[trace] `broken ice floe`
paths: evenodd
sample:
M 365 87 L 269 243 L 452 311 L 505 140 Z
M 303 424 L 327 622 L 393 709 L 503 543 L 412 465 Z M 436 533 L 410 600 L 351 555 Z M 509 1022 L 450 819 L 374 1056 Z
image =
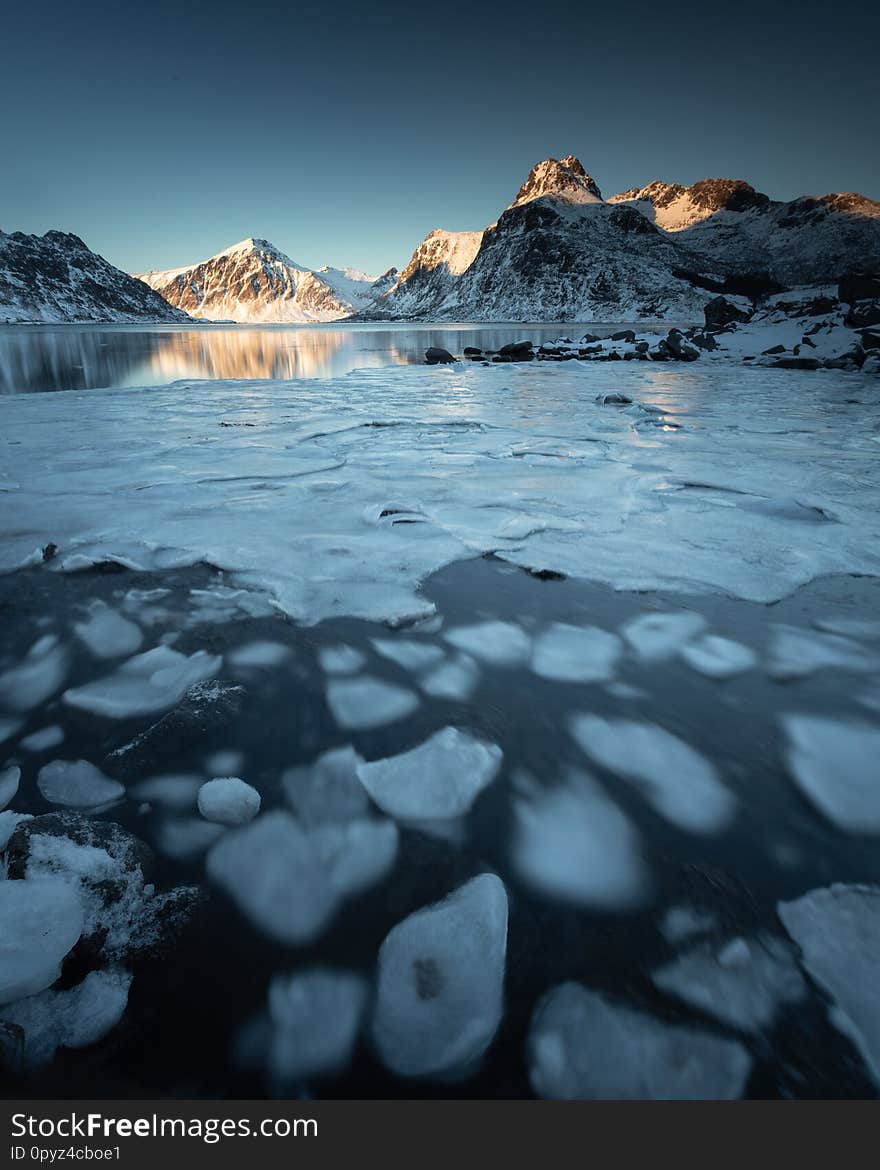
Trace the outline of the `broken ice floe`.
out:
M 226 830 L 224 826 L 215 822 L 210 822 L 196 816 L 168 816 L 161 822 L 155 837 L 155 848 L 164 856 L 176 861 L 186 861 L 201 855 L 221 837 Z
M 358 778 L 357 769 L 362 760 L 352 747 L 348 746 L 324 753 L 310 765 L 288 769 L 282 776 L 282 787 L 289 803 L 302 823 L 308 827 L 323 823 L 356 820 L 366 815 L 369 807 L 369 801 L 363 786 Z
M 68 657 L 67 652 L 55 635 L 45 635 L 34 644 L 23 661 L 19 665 L 0 674 L 0 705 L 14 712 L 27 711 L 42 704 L 62 686 L 67 673 Z
M 485 742 L 453 727 L 446 727 L 413 749 L 395 756 L 368 763 L 360 762 L 357 766 L 357 775 L 372 799 L 385 813 L 399 820 L 450 820 L 466 814 L 482 790 L 494 780 L 501 766 L 502 752 L 497 745 Z
M 2 1021 L 21 1028 L 23 1037 L 22 1063 L 27 1068 L 36 1068 L 49 1064 L 59 1047 L 80 1048 L 95 1044 L 106 1036 L 120 1021 L 126 1009 L 132 974 L 121 967 L 90 971 L 81 982 L 72 988 L 61 990 L 46 990 L 2 1009 Z
M 706 634 L 683 646 L 680 651 L 681 656 L 685 662 L 700 673 L 712 678 L 727 678 L 754 668 L 757 663 L 757 656 L 749 647 L 727 638 L 711 634 Z
M 534 641 L 531 666 L 535 674 L 547 679 L 566 682 L 599 682 L 611 680 L 621 651 L 620 638 L 594 626 L 582 627 L 556 622 L 541 633 Z
M 597 763 L 632 782 L 660 815 L 680 828 L 695 833 L 713 833 L 724 829 L 733 819 L 736 809 L 735 799 L 721 781 L 713 764 L 686 743 L 659 726 L 627 720 L 607 720 L 595 715 L 581 714 L 573 716 L 570 726 L 573 737 L 586 754 Z
M 245 668 L 267 668 L 279 666 L 290 656 L 290 649 L 282 643 L 269 640 L 261 640 L 248 643 L 238 647 L 228 655 L 228 660 L 233 666 Z
M 730 1100 L 742 1097 L 751 1069 L 751 1057 L 740 1043 L 689 1026 L 668 1023 L 617 1003 L 572 981 L 552 989 L 539 1003 L 533 1015 L 528 1042 L 530 1079 L 537 1096 L 550 1099 L 649 1100 Z
M 621 633 L 640 659 L 651 662 L 672 658 L 692 639 L 696 637 L 706 629 L 706 620 L 701 614 L 685 611 L 662 613 L 646 613 L 629 620 L 621 629 Z
M 451 628 L 442 635 L 446 641 L 457 648 L 489 664 L 501 666 L 514 666 L 526 661 L 531 651 L 531 639 L 523 629 L 511 623 L 500 621 L 489 621 L 478 624 Z
M 347 1068 L 359 1032 L 367 1001 L 367 983 L 363 977 L 351 972 L 326 968 L 314 968 L 287 976 L 275 976 L 270 985 L 268 999 L 271 1030 L 268 1058 L 268 1074 L 274 1090 L 283 1094 L 291 1092 L 306 1078 L 331 1075 Z
M 8 804 L 13 800 L 18 790 L 21 774 L 21 769 L 14 765 L 0 770 L 0 810 L 5 809 Z
M 790 680 L 800 678 L 820 670 L 837 669 L 860 673 L 868 673 L 880 668 L 880 657 L 866 649 L 852 639 L 838 634 L 826 633 L 783 625 L 777 625 L 772 628 L 768 666 L 768 671 L 772 677 L 781 680 Z
M 353 896 L 380 880 L 393 866 L 398 846 L 397 828 L 392 821 L 365 819 L 326 824 L 307 829 L 286 811 L 276 810 L 262 815 L 245 827 L 231 830 L 218 840 L 207 857 L 207 873 L 230 897 L 257 928 L 278 941 L 289 944 L 304 944 L 318 937 L 346 898 Z
M 368 730 L 399 720 L 412 713 L 419 705 L 418 696 L 406 689 L 370 676 L 364 676 L 354 679 L 331 679 L 327 686 L 326 696 L 329 707 L 338 726 L 348 730 Z
M 29 752 L 37 753 L 49 750 L 59 745 L 64 741 L 65 735 L 63 728 L 58 725 L 50 725 L 29 735 L 21 740 L 20 747 Z
M 791 714 L 781 717 L 786 739 L 786 760 L 789 772 L 806 799 L 831 823 L 843 831 L 855 833 L 880 833 L 880 726 L 803 714 Z
M 768 938 L 738 938 L 722 944 L 710 943 L 700 945 L 654 972 L 652 978 L 657 987 L 733 1027 L 746 1032 L 754 1032 L 769 1026 L 782 1005 L 798 1002 L 805 997 L 806 987 L 790 948 L 780 939 Z
M 0 716 L 0 745 L 18 733 L 22 725 L 22 719 L 4 717 Z
M 0 1005 L 37 994 L 49 986 L 58 978 L 62 961 L 80 937 L 84 923 L 83 909 L 76 889 L 56 877 L 39 876 L 32 879 L 0 881 Z
M 514 826 L 511 844 L 511 862 L 520 879 L 544 895 L 579 905 L 619 911 L 628 910 L 642 903 L 650 893 L 650 877 L 643 858 L 638 834 L 627 818 L 592 778 L 581 772 L 571 772 L 562 783 L 544 786 L 520 773 L 517 777 L 518 795 L 514 804 Z
M 363 667 L 366 660 L 364 655 L 355 648 L 344 644 L 322 647 L 319 651 L 318 655 L 320 667 L 327 675 L 350 675 L 357 674 Z
M 163 711 L 179 703 L 190 687 L 214 677 L 220 668 L 223 659 L 200 650 L 188 657 L 165 646 L 160 646 L 130 659 L 111 675 L 65 692 L 63 698 L 68 705 L 108 718 L 124 719 Z
M 377 639 L 372 639 L 372 644 L 379 654 L 392 661 L 406 670 L 416 672 L 435 667 L 446 657 L 442 648 L 430 642 L 407 639 Z
M 43 766 L 38 773 L 38 787 L 44 798 L 51 803 L 72 808 L 98 808 L 118 799 L 124 795 L 125 790 L 121 784 L 107 777 L 90 762 L 83 760 L 55 760 Z
M 261 798 L 258 791 L 238 777 L 220 777 L 208 781 L 199 788 L 197 802 L 199 811 L 206 820 L 228 826 L 239 826 L 252 821 L 259 813 Z
M 87 619 L 74 625 L 74 631 L 80 640 L 94 656 L 104 659 L 110 659 L 134 654 L 140 647 L 143 641 L 143 636 L 139 627 L 102 601 L 98 600 L 91 603 Z
M 479 681 L 479 669 L 474 659 L 460 652 L 426 673 L 419 680 L 420 689 L 426 694 L 433 698 L 453 700 L 463 702 L 471 697 Z
M 812 978 L 824 988 L 833 1000 L 832 1022 L 856 1044 L 875 1080 L 880 1087 L 880 887 L 835 884 L 828 888 L 816 889 L 793 901 L 779 903 L 777 909 L 785 928 L 801 949 L 804 965 Z
M 507 896 L 502 882 L 494 874 L 483 874 L 453 892 L 444 901 L 415 912 L 392 929 L 380 948 L 373 1036 L 380 1058 L 389 1069 L 402 1076 L 457 1076 L 472 1070 L 491 1042 L 502 1018 L 507 929 Z
M 660 932 L 670 945 L 677 945 L 694 937 L 710 933 L 718 927 L 717 917 L 708 910 L 687 905 L 671 906 L 664 914 L 659 925 Z

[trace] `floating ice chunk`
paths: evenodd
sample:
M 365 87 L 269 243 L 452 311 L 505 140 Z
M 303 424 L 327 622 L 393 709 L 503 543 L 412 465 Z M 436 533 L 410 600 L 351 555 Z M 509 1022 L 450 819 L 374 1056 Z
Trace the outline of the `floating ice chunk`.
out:
M 17 813 L 7 810 L 0 813 L 0 852 L 5 848 L 19 823 L 34 819 L 30 814 L 23 814 Z
M 59 991 L 48 990 L 20 1001 L 2 1010 L 4 1021 L 22 1027 L 24 1035 L 23 1063 L 28 1069 L 50 1064 L 59 1047 L 80 1048 L 99 1042 L 118 1024 L 126 1008 L 132 975 L 121 968 L 91 971 L 82 982 L 70 989 Z
M 717 928 L 717 918 L 709 911 L 685 905 L 670 907 L 664 914 L 659 927 L 661 933 L 668 943 L 675 945 L 696 936 L 710 933 Z
M 771 1023 L 781 1005 L 800 1001 L 805 995 L 805 984 L 789 947 L 777 939 L 746 939 L 739 938 L 722 946 L 702 945 L 656 971 L 652 977 L 656 986 L 725 1023 L 746 1032 L 757 1032 Z
M 233 650 L 228 656 L 228 660 L 232 665 L 240 667 L 272 667 L 281 665 L 290 655 L 290 649 L 282 643 L 269 640 L 264 640 L 248 643 Z
M 224 825 L 233 826 L 243 825 L 253 820 L 259 812 L 261 801 L 260 793 L 253 787 L 237 777 L 213 778 L 201 786 L 198 792 L 198 810 L 206 820 Z
M 329 675 L 350 675 L 357 674 L 363 667 L 366 660 L 364 655 L 356 649 L 343 643 L 339 645 L 323 647 L 319 650 L 318 658 L 322 670 Z
M 566 682 L 598 682 L 611 680 L 621 651 L 620 639 L 615 635 L 593 626 L 582 627 L 556 622 L 535 639 L 532 660 L 532 670 L 541 677 Z
M 220 669 L 222 658 L 200 650 L 188 657 L 165 646 L 160 646 L 127 660 L 115 673 L 100 680 L 66 691 L 63 697 L 66 704 L 104 717 L 122 719 L 160 712 L 176 705 L 192 685 L 212 678 Z
M 704 631 L 707 626 L 706 619 L 698 613 L 683 611 L 663 613 L 646 613 L 630 620 L 621 627 L 621 632 L 639 658 L 648 661 L 658 661 L 673 657 L 689 641 Z
M 876 1083 L 880 1086 L 880 887 L 836 884 L 828 888 L 816 889 L 793 901 L 779 903 L 777 910 L 786 930 L 800 948 L 806 969 L 835 1001 L 832 1019 L 836 1027 L 852 1039 L 864 1058 Z
M 345 1069 L 349 1064 L 366 1006 L 367 986 L 363 977 L 350 972 L 316 968 L 289 976 L 272 978 L 268 998 L 272 1033 L 269 1051 L 269 1074 L 276 1092 L 295 1088 L 297 1083 L 308 1077 L 332 1075 Z
M 139 801 L 156 804 L 175 811 L 187 811 L 196 808 L 198 791 L 202 783 L 201 776 L 190 774 L 162 774 L 144 780 L 129 788 L 129 795 Z
M 818 620 L 815 624 L 822 631 L 855 639 L 874 640 L 880 640 L 880 621 L 855 618 L 838 617 Z
M 485 742 L 453 727 L 446 727 L 413 749 L 389 758 L 358 764 L 357 775 L 374 802 L 386 813 L 400 820 L 451 820 L 467 813 L 481 791 L 495 779 L 502 763 L 502 751 L 497 745 Z
M 0 810 L 4 809 L 12 800 L 15 796 L 18 790 L 21 775 L 21 771 L 19 767 L 13 765 L 0 771 Z
M 61 961 L 78 940 L 84 925 L 83 909 L 76 888 L 58 878 L 41 877 L 30 879 L 0 881 L 0 1005 L 40 993 L 59 977 Z
M 461 650 L 493 665 L 512 666 L 527 661 L 531 651 L 531 639 L 523 629 L 511 623 L 500 621 L 489 621 L 479 624 L 456 627 L 446 631 L 443 635 L 446 641 Z
M 670 1024 L 616 1003 L 572 981 L 552 989 L 539 1003 L 533 1015 L 528 1041 L 530 1082 L 537 1095 L 545 1099 L 580 1100 L 732 1100 L 742 1096 L 751 1068 L 751 1059 L 740 1043 L 689 1027 Z
M 781 719 L 787 740 L 786 759 L 789 772 L 804 796 L 827 820 L 843 831 L 857 833 L 880 833 L 880 726 L 808 715 L 785 715 Z
M 839 669 L 862 673 L 867 673 L 877 669 L 880 662 L 877 656 L 867 651 L 854 640 L 838 635 L 776 624 L 772 630 L 768 670 L 771 676 L 782 681 L 803 677 L 822 669 Z
M 17 712 L 30 710 L 44 702 L 56 692 L 63 683 L 67 670 L 67 654 L 54 635 L 46 635 L 33 645 L 21 664 L 0 674 L 0 705 Z
M 45 799 L 51 803 L 72 808 L 97 808 L 120 798 L 126 792 L 120 783 L 107 777 L 97 768 L 86 760 L 71 761 L 55 760 L 42 767 L 38 775 L 38 788 Z
M 223 825 L 194 816 L 170 817 L 161 822 L 156 839 L 156 847 L 161 854 L 174 860 L 187 860 L 202 854 L 219 839 L 226 830 Z
M 80 640 L 94 656 L 104 659 L 109 659 L 134 654 L 140 647 L 143 641 L 143 635 L 139 627 L 102 601 L 95 601 L 90 605 L 88 620 L 74 624 L 74 631 Z
M 571 732 L 578 744 L 596 763 L 633 782 L 659 814 L 683 830 L 698 833 L 715 833 L 726 827 L 735 815 L 735 799 L 722 783 L 713 765 L 682 740 L 656 725 L 626 720 L 606 720 L 598 716 L 583 714 L 572 717 Z
M 425 694 L 435 698 L 465 701 L 473 694 L 479 679 L 479 669 L 474 659 L 464 654 L 457 655 L 428 672 L 420 679 L 419 686 Z
M 211 849 L 206 863 L 209 876 L 220 885 L 259 930 L 281 942 L 295 945 L 310 942 L 321 933 L 345 898 L 352 896 L 381 879 L 393 864 L 399 842 L 394 822 L 362 819 L 343 824 L 327 824 L 307 831 L 287 811 L 275 810 L 261 816 L 248 825 L 225 834 Z
M 242 769 L 245 757 L 243 752 L 234 750 L 222 750 L 211 754 L 204 760 L 205 768 L 209 774 L 217 776 L 228 775 L 233 775 Z
M 630 909 L 645 899 L 650 884 L 641 852 L 638 834 L 625 816 L 594 781 L 584 773 L 571 772 L 565 783 L 545 788 L 519 777 L 520 796 L 514 802 L 514 829 L 511 850 L 512 864 L 521 879 L 540 893 L 578 905 L 621 910 Z
M 309 826 L 330 822 L 355 820 L 366 815 L 369 808 L 369 800 L 357 774 L 357 769 L 362 760 L 351 746 L 325 752 L 311 766 L 288 769 L 282 776 L 282 785 L 289 803 L 303 824 Z
M 419 698 L 411 691 L 370 676 L 354 679 L 332 679 L 327 686 L 327 701 L 337 725 L 344 729 L 368 730 L 399 720 L 412 713 L 419 706 Z
M 51 725 L 37 731 L 22 739 L 20 746 L 27 751 L 37 753 L 49 750 L 59 745 L 64 741 L 65 735 L 63 728 L 58 725 Z
M 379 654 L 409 671 L 421 671 L 437 666 L 445 657 L 443 649 L 435 644 L 411 639 L 377 639 L 372 639 L 372 644 Z
M 711 634 L 706 634 L 693 641 L 688 643 L 682 647 L 680 652 L 682 659 L 695 670 L 704 675 L 714 678 L 727 678 L 751 669 L 757 664 L 757 656 L 749 647 L 727 638 Z
M 14 718 L 0 717 L 0 745 L 12 737 L 18 732 L 22 725 L 22 720 Z
M 507 928 L 507 896 L 500 878 L 488 873 L 472 879 L 441 902 L 414 913 L 391 930 L 379 951 L 377 996 L 373 1026 L 374 1039 L 382 1062 L 396 1074 L 407 1076 L 432 1076 L 462 1073 L 480 1059 L 493 1038 L 502 1017 Z

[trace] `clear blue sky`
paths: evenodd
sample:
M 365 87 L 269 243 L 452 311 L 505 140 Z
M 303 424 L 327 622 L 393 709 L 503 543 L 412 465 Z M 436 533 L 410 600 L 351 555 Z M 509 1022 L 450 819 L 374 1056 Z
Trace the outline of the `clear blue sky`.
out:
M 719 3 L 653 3 L 463 2 L 286 3 L 167 0 L 67 3 L 33 0 L 6 10 L 0 30 L 0 229 L 42 232 L 54 226 L 75 232 L 114 263 L 130 271 L 194 262 L 246 236 L 265 236 L 302 264 L 352 265 L 372 272 L 403 263 L 431 228 L 483 228 L 509 202 L 535 160 L 576 153 L 606 194 L 659 177 L 686 183 L 714 175 L 745 178 L 775 198 L 848 189 L 880 198 L 876 56 L 880 23 L 877 4 L 857 9 L 810 0 Z

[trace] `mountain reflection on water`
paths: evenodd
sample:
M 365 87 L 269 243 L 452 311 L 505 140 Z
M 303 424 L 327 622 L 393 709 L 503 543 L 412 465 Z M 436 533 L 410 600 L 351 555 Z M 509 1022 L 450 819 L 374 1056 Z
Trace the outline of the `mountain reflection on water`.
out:
M 538 341 L 564 335 L 581 336 L 587 325 L 443 325 L 360 324 L 298 327 L 200 326 L 33 326 L 0 328 L 0 394 L 165 384 L 184 379 L 259 379 L 278 380 L 339 377 L 354 369 L 423 362 L 427 346 L 441 346 L 459 354 L 468 344 L 492 349 L 524 337 Z M 591 327 L 597 334 L 611 331 L 615 326 Z

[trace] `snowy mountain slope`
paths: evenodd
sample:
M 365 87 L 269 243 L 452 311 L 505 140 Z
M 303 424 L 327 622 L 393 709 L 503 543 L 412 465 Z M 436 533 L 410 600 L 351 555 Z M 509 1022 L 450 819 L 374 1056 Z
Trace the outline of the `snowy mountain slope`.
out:
M 342 270 L 326 267 L 313 270 L 297 264 L 266 240 L 249 238 L 195 265 L 178 269 L 135 274 L 136 278 L 158 292 L 168 303 L 204 319 L 259 323 L 289 323 L 337 320 L 366 305 L 387 288 L 388 274 L 377 279 L 351 269 Z
M 58 231 L 49 231 L 42 236 L 0 232 L 0 322 L 105 322 L 126 323 L 149 322 L 182 322 L 189 319 L 186 314 L 172 307 L 160 296 L 89 249 L 78 236 Z
M 675 233 L 683 244 L 706 262 L 741 272 L 762 272 L 783 283 L 809 283 L 836 279 L 850 269 L 880 268 L 880 203 L 854 193 L 802 197 L 786 202 L 774 202 L 742 180 L 704 180 L 687 188 L 657 180 L 643 188 L 635 188 L 610 198 L 609 202 L 630 206 L 640 211 L 665 231 Z
M 658 181 L 603 200 L 599 186 L 575 157 L 538 162 L 498 222 L 481 233 L 432 232 L 417 249 L 395 285 L 361 316 L 403 318 L 609 321 L 647 318 L 699 319 L 704 304 L 718 291 L 762 292 L 773 286 L 834 281 L 850 269 L 880 269 L 880 204 L 854 194 L 804 198 L 778 204 L 740 179 L 705 179 L 689 187 Z M 462 236 L 468 240 L 467 264 L 449 263 L 450 242 Z
M 535 165 L 508 209 L 484 232 L 453 233 L 434 231 L 421 243 L 394 287 L 363 315 L 420 318 L 492 320 L 611 320 L 665 316 L 700 317 L 707 295 L 673 274 L 673 270 L 691 268 L 694 259 L 634 209 L 604 203 L 599 188 L 577 159 L 570 156 L 562 160 L 549 159 Z

